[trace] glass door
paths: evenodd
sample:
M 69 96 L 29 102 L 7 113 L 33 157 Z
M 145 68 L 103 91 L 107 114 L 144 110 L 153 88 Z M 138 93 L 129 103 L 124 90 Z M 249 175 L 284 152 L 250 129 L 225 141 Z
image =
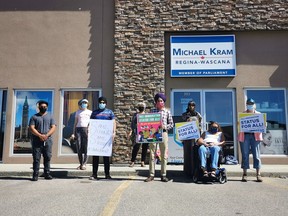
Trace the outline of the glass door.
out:
M 183 121 L 181 117 L 182 113 L 186 111 L 187 105 L 189 101 L 193 100 L 196 104 L 196 111 L 200 112 L 203 118 L 202 121 L 202 131 L 208 130 L 206 129 L 210 121 L 215 121 L 219 123 L 224 133 L 226 140 L 226 150 L 225 154 L 237 155 L 237 150 L 236 146 L 237 142 L 235 134 L 236 134 L 236 123 L 235 92 L 233 89 L 225 90 L 221 90 L 201 89 L 197 90 L 183 89 L 172 90 L 171 111 L 174 118 L 175 122 L 179 122 Z

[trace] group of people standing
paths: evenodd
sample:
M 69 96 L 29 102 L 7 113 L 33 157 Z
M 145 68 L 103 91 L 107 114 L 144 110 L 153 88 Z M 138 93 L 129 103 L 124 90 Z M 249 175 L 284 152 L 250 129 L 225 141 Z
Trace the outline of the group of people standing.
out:
M 44 159 L 44 178 L 49 180 L 53 178 L 50 173 L 50 162 L 52 154 L 52 135 L 55 131 L 56 127 L 55 119 L 47 112 L 48 106 L 48 101 L 40 100 L 37 104 L 39 112 L 31 117 L 29 123 L 29 127 L 32 134 L 31 141 L 32 145 L 33 165 L 33 174 L 32 181 L 38 181 L 41 153 Z M 89 103 L 88 99 L 82 99 L 78 102 L 79 110 L 76 111 L 74 128 L 71 138 L 76 140 L 77 150 L 79 162 L 78 170 L 85 170 L 88 159 L 87 153 L 88 137 L 88 129 L 90 119 L 113 120 L 113 129 L 112 142 L 114 141 L 116 129 L 116 125 L 115 116 L 112 110 L 106 108 L 107 100 L 105 97 L 98 97 L 98 109 L 92 111 L 88 109 Z M 206 168 L 207 154 L 211 154 L 211 165 L 212 169 L 211 176 L 215 176 L 215 171 L 218 165 L 219 152 L 221 148 L 225 143 L 225 138 L 220 126 L 217 122 L 210 122 L 208 131 L 202 133 L 200 138 L 194 142 L 199 146 L 198 153 L 203 171 L 204 175 L 208 175 Z M 158 142 L 161 156 L 161 182 L 168 182 L 166 167 L 168 158 L 168 132 L 174 125 L 172 116 L 169 110 L 165 107 L 166 97 L 163 93 L 157 93 L 154 97 L 155 107 L 149 113 L 161 113 L 162 142 Z M 137 125 L 137 114 L 145 114 L 146 104 L 142 102 L 137 104 L 137 112 L 132 116 L 131 123 L 131 128 L 127 134 L 128 139 L 132 141 L 133 145 L 131 162 L 129 166 L 133 167 L 139 150 L 142 144 L 141 165 L 144 168 L 148 145 L 150 150 L 149 165 L 149 175 L 145 182 L 150 182 L 154 180 L 155 174 L 155 161 L 156 143 L 136 143 Z M 260 171 L 261 164 L 260 155 L 260 144 L 262 137 L 262 133 L 244 133 L 240 132 L 238 138 L 240 144 L 242 155 L 242 163 L 241 167 L 243 170 L 242 181 L 247 182 L 247 169 L 249 169 L 249 155 L 251 149 L 254 161 L 253 166 L 256 170 L 256 177 L 258 182 L 262 182 Z M 195 110 L 196 105 L 194 101 L 188 102 L 187 110 L 182 115 L 183 121 L 197 121 L 201 129 L 202 115 Z M 99 156 L 93 156 L 92 165 L 93 165 L 92 174 L 89 180 L 99 180 L 98 176 Z M 110 156 L 103 156 L 105 177 L 107 179 L 111 179 L 110 170 Z M 246 103 L 247 109 L 243 112 L 252 113 L 257 113 L 254 99 L 248 99 Z

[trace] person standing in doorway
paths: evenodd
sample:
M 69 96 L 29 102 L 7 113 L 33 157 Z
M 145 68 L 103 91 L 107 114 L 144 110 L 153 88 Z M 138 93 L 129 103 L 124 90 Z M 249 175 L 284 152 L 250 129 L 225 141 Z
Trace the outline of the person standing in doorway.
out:
M 88 135 L 88 127 L 92 111 L 88 109 L 88 107 L 89 103 L 87 99 L 82 99 L 78 101 L 79 110 L 76 111 L 75 118 L 74 128 L 73 129 L 74 133 L 72 134 L 72 138 L 76 139 L 76 144 L 77 148 L 78 158 L 80 165 L 76 168 L 79 170 L 86 170 L 86 166 L 88 159 L 87 153 Z
M 50 181 L 53 177 L 50 174 L 50 162 L 52 155 L 52 145 L 53 143 L 52 138 L 52 134 L 55 132 L 56 126 L 54 118 L 47 112 L 48 106 L 48 102 L 44 101 L 45 100 L 41 100 L 37 102 L 37 106 L 39 110 L 39 112 L 31 117 L 29 123 L 29 128 L 32 134 L 31 141 L 32 146 L 33 164 L 33 174 L 32 181 L 38 181 L 38 179 L 40 164 L 41 154 L 43 154 L 44 162 L 44 178 Z
M 107 99 L 104 97 L 99 97 L 98 102 L 99 109 L 93 111 L 91 115 L 90 119 L 109 120 L 113 120 L 113 134 L 112 141 L 113 143 L 114 139 L 116 131 L 116 125 L 115 116 L 112 110 L 106 108 L 107 103 Z M 99 156 L 93 156 L 93 172 L 89 179 L 92 180 L 98 180 L 98 175 L 97 177 L 99 162 Z M 110 157 L 106 156 L 103 156 L 104 164 L 105 179 L 111 179 L 110 170 L 110 160 L 109 162 Z
M 171 114 L 169 110 L 165 108 L 166 96 L 162 93 L 158 93 L 154 96 L 155 106 L 157 108 L 152 110 L 152 113 L 160 113 L 161 115 L 161 127 L 163 132 L 162 133 L 162 141 L 159 145 L 161 154 L 161 181 L 163 182 L 167 182 L 169 181 L 167 177 L 166 176 L 166 168 L 168 157 L 168 130 L 172 129 L 174 124 L 173 123 L 172 115 Z M 146 182 L 150 182 L 154 180 L 155 170 L 155 159 L 156 143 L 150 143 L 149 146 L 150 151 L 149 166 L 149 177 L 144 181 Z
M 247 182 L 247 169 L 250 169 L 249 160 L 249 156 L 250 150 L 251 150 L 253 157 L 253 166 L 256 170 L 256 180 L 257 182 L 261 182 L 263 181 L 261 177 L 260 168 L 261 168 L 260 149 L 260 144 L 263 139 L 262 137 L 262 133 L 252 132 L 247 133 L 241 132 L 240 132 L 238 136 L 238 139 L 240 143 L 240 145 L 242 156 L 241 167 L 243 170 L 242 178 L 242 182 Z M 261 113 L 257 111 L 256 110 L 256 105 L 254 99 L 250 98 L 246 100 L 246 109 L 243 113 Z
M 195 166 L 193 165 L 197 164 L 198 157 L 197 155 L 197 151 L 193 152 L 194 148 L 196 142 L 195 139 L 189 139 L 191 140 L 187 140 L 183 141 L 183 145 L 184 151 L 183 150 L 184 156 L 184 171 L 188 176 L 192 176 L 194 174 Z M 183 121 L 187 122 L 192 121 L 196 121 L 197 125 L 198 125 L 200 134 L 201 134 L 202 118 L 201 114 L 200 113 L 196 111 L 196 103 L 192 100 L 188 102 L 186 112 L 183 113 L 182 116 Z
M 140 114 L 145 114 L 145 112 L 146 104 L 143 102 L 141 102 L 137 104 L 137 109 L 138 111 L 132 116 L 131 123 L 131 129 L 128 134 L 127 137 L 129 141 L 131 139 L 133 147 L 132 151 L 132 155 L 131 160 L 129 167 L 133 167 L 135 163 L 136 157 L 140 148 L 141 144 L 142 145 L 141 162 L 141 167 L 145 167 L 145 161 L 147 153 L 148 145 L 148 143 L 138 143 L 136 142 L 137 128 L 137 115 Z

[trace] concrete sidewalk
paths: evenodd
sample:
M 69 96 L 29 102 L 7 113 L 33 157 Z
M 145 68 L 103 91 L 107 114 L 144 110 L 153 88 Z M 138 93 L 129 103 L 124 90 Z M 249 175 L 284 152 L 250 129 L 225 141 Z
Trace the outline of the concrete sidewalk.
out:
M 92 173 L 92 165 L 88 164 L 86 170 L 77 170 L 78 164 L 51 164 L 51 173 L 55 178 L 89 177 Z M 111 164 L 110 170 L 111 176 L 121 176 L 125 177 L 130 176 L 141 176 L 145 177 L 149 175 L 149 165 L 146 165 L 146 167 L 141 167 L 140 164 L 136 164 L 133 168 L 129 167 L 128 164 Z M 33 172 L 32 168 L 32 164 L 0 164 L 0 177 L 13 177 L 18 176 L 31 177 Z M 261 175 L 264 177 L 273 177 L 288 178 L 288 165 L 263 165 L 261 171 Z M 167 167 L 167 177 L 180 176 L 185 176 L 183 169 L 183 165 L 178 165 L 169 164 Z M 220 166 L 226 168 L 227 172 L 227 176 L 240 177 L 242 176 L 242 170 L 239 164 L 237 165 L 222 165 Z M 98 175 L 99 177 L 104 176 L 104 169 L 103 164 L 99 164 Z M 156 167 L 156 177 L 160 176 L 160 172 L 161 166 L 157 164 Z M 248 171 L 248 175 L 255 176 L 255 169 L 251 169 Z M 41 166 L 40 173 L 43 171 L 43 166 Z M 250 167 L 254 167 L 251 164 Z

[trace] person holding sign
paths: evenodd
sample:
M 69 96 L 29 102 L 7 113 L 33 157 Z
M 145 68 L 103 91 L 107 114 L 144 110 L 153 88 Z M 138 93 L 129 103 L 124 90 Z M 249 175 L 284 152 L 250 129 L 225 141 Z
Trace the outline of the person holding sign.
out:
M 168 130 L 172 129 L 173 127 L 173 121 L 172 116 L 169 110 L 165 108 L 165 106 L 166 96 L 162 93 L 157 93 L 154 97 L 155 104 L 156 108 L 151 111 L 154 113 L 160 113 L 161 115 L 161 129 L 163 130 L 162 137 L 162 142 L 159 143 L 160 150 L 161 154 L 161 181 L 163 182 L 167 182 L 169 181 L 167 177 L 166 176 L 166 168 L 168 157 Z M 150 182 L 154 180 L 155 170 L 155 159 L 156 143 L 150 143 L 149 146 L 150 151 L 149 166 L 149 177 L 144 181 L 146 182 Z
M 201 162 L 201 168 L 203 171 L 204 177 L 208 177 L 207 164 L 207 156 L 210 155 L 211 159 L 211 170 L 210 176 L 214 178 L 216 177 L 216 173 L 215 172 L 218 167 L 219 153 L 221 149 L 221 148 L 225 143 L 225 138 L 221 128 L 219 124 L 216 122 L 211 121 L 209 125 L 209 127 L 208 131 L 204 132 L 198 140 L 197 143 L 200 147 L 199 146 L 198 152 Z
M 91 115 L 90 119 L 109 120 L 113 120 L 113 135 L 112 140 L 114 140 L 116 129 L 116 125 L 115 116 L 112 110 L 106 108 L 107 103 L 107 99 L 104 97 L 99 97 L 98 101 L 99 107 L 98 109 L 93 111 Z M 93 156 L 93 163 L 92 161 L 93 168 L 93 172 L 89 179 L 92 180 L 98 180 L 98 175 L 97 177 L 99 162 L 99 156 Z M 103 156 L 104 164 L 105 179 L 111 179 L 110 172 L 110 165 L 109 156 Z
M 192 154 L 194 156 L 196 153 L 196 151 L 194 155 L 194 149 L 195 139 L 188 139 L 190 140 L 186 140 L 182 141 L 183 145 L 184 161 L 184 166 L 183 164 L 184 172 L 189 176 L 191 176 L 193 172 L 194 168 L 194 164 L 196 164 L 196 162 L 195 160 L 199 158 L 195 157 L 191 157 Z M 186 112 L 183 113 L 182 116 L 183 121 L 188 122 L 192 121 L 196 121 L 196 124 L 200 131 L 200 135 L 201 133 L 201 127 L 202 117 L 200 113 L 196 111 L 196 103 L 192 100 L 188 102 Z
M 187 122 L 187 121 L 191 121 L 193 117 L 197 117 L 196 118 L 198 121 L 199 128 L 201 128 L 201 125 L 202 117 L 200 113 L 196 111 L 196 103 L 193 101 L 189 101 L 187 106 L 186 113 L 185 111 L 182 115 L 182 119 Z
M 260 144 L 263 139 L 262 137 L 262 133 L 256 132 L 239 132 L 238 137 L 239 143 L 240 141 L 240 145 L 242 156 L 241 167 L 243 170 L 242 180 L 243 182 L 247 182 L 247 169 L 249 169 L 250 168 L 249 163 L 249 156 L 250 150 L 251 150 L 253 157 L 253 166 L 256 170 L 256 178 L 257 182 L 261 182 L 263 181 L 261 177 L 260 170 L 261 165 L 260 152 Z M 255 102 L 252 98 L 248 98 L 246 102 L 246 109 L 243 113 L 261 113 L 257 111 L 256 110 L 256 106 Z
M 137 108 L 138 112 L 134 113 L 133 117 L 132 115 L 131 125 L 131 129 L 128 134 L 127 136 L 128 140 L 131 139 L 133 147 L 132 151 L 132 155 L 131 162 L 129 166 L 129 167 L 133 167 L 139 150 L 141 145 L 141 143 L 136 143 L 137 127 L 137 115 L 140 114 L 144 114 L 145 112 L 146 104 L 143 102 L 141 102 L 137 104 Z M 141 167 L 145 167 L 145 159 L 147 154 L 148 144 L 149 143 L 142 143 L 141 165 Z

